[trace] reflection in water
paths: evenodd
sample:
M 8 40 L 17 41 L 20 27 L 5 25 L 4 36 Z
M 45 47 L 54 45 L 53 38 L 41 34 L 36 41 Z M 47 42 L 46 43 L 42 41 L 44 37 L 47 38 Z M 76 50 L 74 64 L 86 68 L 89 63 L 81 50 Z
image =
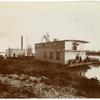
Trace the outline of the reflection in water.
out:
M 100 65 L 90 65 L 88 68 L 87 66 L 83 68 L 78 68 L 78 71 L 76 67 L 76 73 L 81 76 L 84 77 L 86 77 L 90 79 L 93 78 L 97 78 L 100 82 Z M 88 57 L 94 58 L 98 58 L 100 62 L 100 56 L 90 56 Z
M 90 78 L 88 79 L 94 78 L 98 78 L 96 79 L 100 80 L 100 65 L 98 66 L 92 65 L 91 64 L 90 69 L 89 68 L 85 74 L 85 77 Z
M 85 74 L 89 68 L 85 67 L 83 68 L 79 68 L 79 70 L 76 70 L 77 74 L 80 76 L 85 77 Z
M 85 78 L 86 77 L 90 79 L 93 78 L 97 78 L 100 82 L 100 65 L 90 65 L 90 70 L 89 68 L 85 74 Z M 100 62 L 100 56 L 88 56 L 94 58 L 98 58 Z
M 72 70 L 77 74 L 80 76 L 90 78 L 88 79 L 94 78 L 98 79 L 100 82 L 100 65 L 92 65 L 88 66 L 80 67 L 75 67 L 69 70 Z
M 100 82 L 100 63 L 99 65 L 97 64 L 98 65 L 95 64 L 93 65 L 81 67 L 75 67 L 70 70 L 72 70 L 79 75 L 83 77 L 85 77 L 90 78 L 88 79 L 94 78 L 98 79 Z M 90 56 L 88 57 L 94 58 L 98 58 L 100 62 L 100 56 Z
M 90 67 L 88 66 L 83 66 L 85 67 L 81 66 L 83 67 L 78 66 L 80 67 L 74 67 L 69 69 L 71 70 L 76 73 L 76 74 L 80 76 L 85 77 L 85 73 L 86 73 L 89 68 L 90 70 Z

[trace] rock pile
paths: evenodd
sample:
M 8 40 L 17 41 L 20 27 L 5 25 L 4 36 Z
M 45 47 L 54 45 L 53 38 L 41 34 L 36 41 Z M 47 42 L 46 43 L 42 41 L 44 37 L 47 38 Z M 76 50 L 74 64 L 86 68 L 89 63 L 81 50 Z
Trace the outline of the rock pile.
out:
M 2 87 L 2 86 L 6 88 L 4 90 L 3 88 L 0 94 L 0 97 L 3 98 L 62 98 L 66 97 L 70 98 L 70 97 L 74 98 L 72 97 L 78 97 L 76 96 L 72 95 L 75 93 L 75 90 L 70 88 L 70 89 L 63 87 L 63 88 L 50 85 L 48 85 L 49 78 L 48 80 L 48 78 L 44 76 L 38 77 L 30 76 L 22 74 L 19 75 L 15 74 L 5 74 L 7 75 L 0 74 L 0 85 L 1 85 L 0 87 Z

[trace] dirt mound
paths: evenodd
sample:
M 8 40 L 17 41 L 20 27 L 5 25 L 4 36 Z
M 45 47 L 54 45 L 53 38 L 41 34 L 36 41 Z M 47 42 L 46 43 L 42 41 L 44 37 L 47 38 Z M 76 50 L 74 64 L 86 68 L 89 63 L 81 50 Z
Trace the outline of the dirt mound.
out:
M 48 78 L 44 76 L 38 77 L 30 76 L 22 74 L 19 75 L 15 74 L 5 74 L 7 75 L 0 74 L 0 89 L 1 87 L 0 96 L 2 98 L 33 98 L 31 97 L 38 98 L 62 98 L 66 97 L 69 98 L 74 98 L 78 96 L 75 96 L 76 91 L 73 88 L 69 87 L 71 88 L 66 87 L 68 88 L 64 87 L 58 87 L 50 85 L 48 85 L 49 78 L 48 80 Z

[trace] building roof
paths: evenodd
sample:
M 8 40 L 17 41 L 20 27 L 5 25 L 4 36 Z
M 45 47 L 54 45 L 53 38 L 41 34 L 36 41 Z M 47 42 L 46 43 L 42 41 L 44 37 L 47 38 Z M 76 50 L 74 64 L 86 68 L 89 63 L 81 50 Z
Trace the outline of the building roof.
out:
M 68 39 L 66 40 L 59 40 L 47 42 L 41 42 L 43 43 L 47 43 L 60 42 L 75 42 L 86 43 L 90 43 L 88 41 L 80 40 Z M 42 44 L 40 43 L 35 43 L 38 44 Z
M 81 40 L 77 40 L 69 39 L 67 40 L 63 40 L 65 41 L 76 42 L 86 43 L 90 43 L 87 41 Z

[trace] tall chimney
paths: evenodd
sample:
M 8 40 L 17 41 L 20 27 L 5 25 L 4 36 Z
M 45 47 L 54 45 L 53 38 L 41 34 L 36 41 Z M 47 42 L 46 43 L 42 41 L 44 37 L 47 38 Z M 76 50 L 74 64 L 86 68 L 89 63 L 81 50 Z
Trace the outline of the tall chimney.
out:
M 21 36 L 21 52 L 23 49 L 23 36 Z

